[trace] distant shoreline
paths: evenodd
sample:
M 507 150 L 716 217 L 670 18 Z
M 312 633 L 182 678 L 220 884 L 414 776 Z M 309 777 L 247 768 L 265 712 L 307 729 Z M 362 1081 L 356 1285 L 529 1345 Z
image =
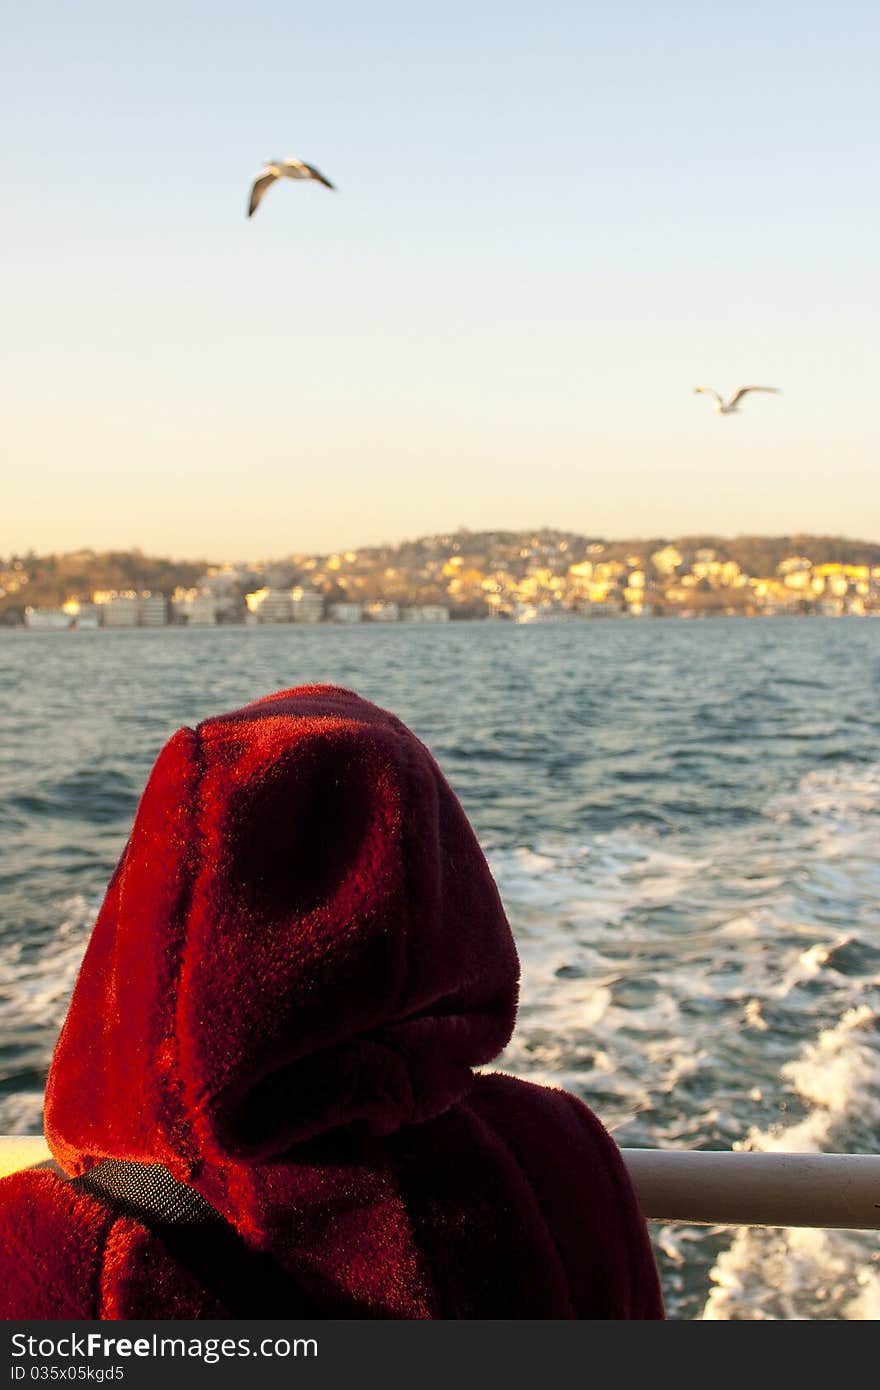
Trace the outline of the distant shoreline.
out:
M 34 628 L 22 623 L 0 625 L 0 634 L 25 634 L 29 636 L 59 636 L 155 634 L 174 632 L 183 634 L 251 631 L 268 632 L 289 629 L 332 632 L 372 629 L 396 630 L 482 626 L 522 628 L 568 627 L 621 622 L 630 625 L 654 621 L 677 622 L 755 621 L 759 622 L 804 620 L 837 622 L 843 619 L 863 620 L 880 617 L 880 610 L 862 613 L 842 613 L 838 614 L 799 612 L 756 613 L 730 612 L 632 614 L 627 612 L 617 613 L 559 615 L 527 621 L 492 616 L 458 617 L 446 623 L 361 620 L 357 622 L 337 622 L 330 620 L 308 623 L 295 622 L 192 624 L 174 622 L 151 626 L 92 626 L 80 629 L 73 625 L 61 628 Z

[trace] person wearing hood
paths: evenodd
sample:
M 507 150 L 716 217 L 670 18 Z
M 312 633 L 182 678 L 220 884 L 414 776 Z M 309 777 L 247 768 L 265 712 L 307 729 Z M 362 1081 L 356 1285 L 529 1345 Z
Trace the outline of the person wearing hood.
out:
M 88 945 L 48 1076 L 43 1127 L 55 1165 L 18 1172 L 0 1180 L 0 1315 L 7 1319 L 166 1319 L 272 1317 L 423 1319 L 657 1319 L 665 1316 L 648 1229 L 620 1152 L 598 1118 L 575 1095 L 480 1069 L 499 1055 L 513 1033 L 520 971 L 515 945 L 493 878 L 464 812 L 428 749 L 395 716 L 341 688 L 324 685 L 287 689 L 173 735 L 154 765 Z

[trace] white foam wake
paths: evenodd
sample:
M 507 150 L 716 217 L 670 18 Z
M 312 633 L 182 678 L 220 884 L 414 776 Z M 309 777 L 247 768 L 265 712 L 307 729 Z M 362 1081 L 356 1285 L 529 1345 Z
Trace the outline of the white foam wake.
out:
M 710 1270 L 712 1287 L 701 1317 L 705 1320 L 758 1319 L 880 1319 L 880 1255 L 876 1233 L 811 1229 L 740 1228 Z M 766 1133 L 754 1128 L 736 1148 L 772 1152 L 837 1152 L 839 1134 L 845 1135 L 852 1115 L 873 1128 L 880 1122 L 880 1100 L 877 1088 L 877 1054 L 871 1043 L 876 1017 L 867 1005 L 848 1010 L 836 1027 L 822 1031 L 816 1040 L 805 1045 L 799 1057 L 782 1070 L 810 1109 L 804 1118 L 787 1127 L 778 1125 Z

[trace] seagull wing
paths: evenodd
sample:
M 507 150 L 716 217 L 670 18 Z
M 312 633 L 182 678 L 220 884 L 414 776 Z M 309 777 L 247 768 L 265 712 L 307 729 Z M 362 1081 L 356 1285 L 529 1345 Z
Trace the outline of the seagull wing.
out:
M 248 211 L 248 218 L 253 215 L 266 191 L 276 181 L 278 174 L 271 168 L 261 172 L 256 179 L 252 186 Z
M 694 394 L 704 393 L 712 395 L 720 405 L 723 403 L 720 394 L 713 388 L 705 386 L 699 386 L 694 388 Z
M 758 391 L 774 393 L 779 393 L 779 388 L 775 388 L 763 386 L 742 386 L 732 395 L 727 405 L 731 406 L 735 405 L 747 393 L 751 391 Z
M 316 167 L 302 161 L 302 167 L 308 171 L 308 176 L 313 179 L 319 182 L 331 190 L 335 191 L 335 187 Z

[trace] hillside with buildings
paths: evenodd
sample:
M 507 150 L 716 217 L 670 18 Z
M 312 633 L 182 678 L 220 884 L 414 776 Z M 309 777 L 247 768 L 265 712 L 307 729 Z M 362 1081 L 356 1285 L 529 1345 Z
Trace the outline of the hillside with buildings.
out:
M 840 616 L 880 614 L 880 543 L 807 535 L 723 538 L 708 536 L 611 541 L 553 529 L 532 532 L 460 531 L 325 555 L 295 553 L 281 559 L 222 565 L 146 557 L 138 551 L 104 553 L 82 550 L 63 555 L 0 557 L 0 623 L 45 628 L 159 626 L 169 624 L 199 626 L 229 623 L 424 621 L 491 618 L 525 622 L 559 618 L 626 616 L 694 617 L 715 614 L 758 616 L 779 614 Z

